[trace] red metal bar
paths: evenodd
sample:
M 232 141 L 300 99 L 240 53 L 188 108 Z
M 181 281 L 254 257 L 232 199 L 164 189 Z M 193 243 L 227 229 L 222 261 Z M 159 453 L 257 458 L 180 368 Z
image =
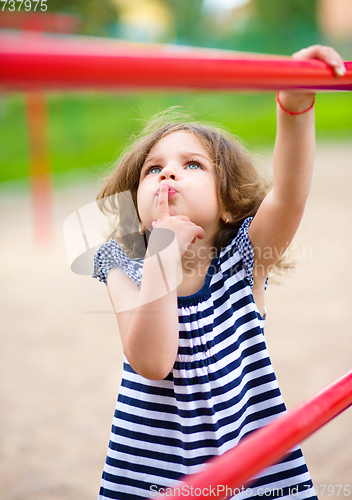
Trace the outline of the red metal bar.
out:
M 254 432 L 247 438 L 240 442 L 238 446 L 218 457 L 212 459 L 207 463 L 202 471 L 196 474 L 188 476 L 177 486 L 182 494 L 182 485 L 188 493 L 187 497 L 208 500 L 213 497 L 219 500 L 224 497 L 218 496 L 217 485 L 226 486 L 232 490 L 246 486 L 251 478 L 265 468 L 275 463 L 291 449 L 328 422 L 352 404 L 352 370 L 324 389 L 295 407 L 269 425 Z M 174 500 L 181 500 L 185 497 L 178 494 L 166 497 Z M 213 486 L 213 492 L 209 486 Z
M 352 90 L 352 62 L 345 62 L 347 72 L 342 78 L 335 78 L 332 71 L 324 62 L 316 60 L 304 61 L 294 61 L 290 58 L 239 54 L 230 51 L 202 50 L 179 48 L 173 48 L 169 46 L 151 47 L 130 46 L 106 39 L 79 38 L 47 36 L 42 41 L 34 36 L 19 37 L 8 35 L 0 35 L 0 88 L 22 90 L 28 88 L 57 89 L 186 89 L 267 90 L 313 88 L 317 90 Z

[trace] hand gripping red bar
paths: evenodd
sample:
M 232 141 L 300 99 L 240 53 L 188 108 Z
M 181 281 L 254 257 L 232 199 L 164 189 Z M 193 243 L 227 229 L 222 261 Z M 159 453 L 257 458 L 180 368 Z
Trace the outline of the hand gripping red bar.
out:
M 210 460 L 199 473 L 185 477 L 183 481 L 174 486 L 180 490 L 181 495 L 167 496 L 170 500 L 184 500 L 182 493 L 182 485 L 187 493 L 188 498 L 196 498 L 200 500 L 208 500 L 212 498 L 219 500 L 224 497 L 218 496 L 217 485 L 223 485 L 233 490 L 248 485 L 248 481 L 256 474 L 268 466 L 274 464 L 296 445 L 320 428 L 352 404 L 352 370 L 342 377 L 275 420 L 270 424 L 254 432 L 240 442 L 236 447 L 220 456 Z M 189 494 L 193 491 L 195 495 Z
M 347 71 L 343 77 L 335 78 L 332 71 L 324 62 L 316 60 L 296 61 L 286 57 L 240 53 L 207 49 L 198 49 L 173 46 L 145 46 L 121 43 L 108 39 L 102 39 L 91 37 L 38 36 L 26 33 L 18 36 L 7 34 L 0 35 L 0 88 L 19 90 L 38 88 L 47 89 L 192 89 L 253 90 L 305 89 L 309 88 L 317 90 L 352 90 L 352 62 L 345 62 Z

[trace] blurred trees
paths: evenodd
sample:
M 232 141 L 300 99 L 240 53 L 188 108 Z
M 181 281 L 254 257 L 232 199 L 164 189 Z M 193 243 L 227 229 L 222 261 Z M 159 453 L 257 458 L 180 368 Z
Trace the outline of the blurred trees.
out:
M 221 5 L 218 10 L 211 13 L 207 12 L 203 8 L 204 0 L 161 0 L 171 11 L 174 19 L 177 43 L 251 51 L 288 54 L 305 46 L 321 41 L 316 19 L 317 0 L 252 0 L 244 7 L 227 12 L 227 16 L 221 16 Z
M 318 0 L 251 0 L 240 8 L 230 9 L 221 9 L 221 0 L 212 3 L 215 8 L 209 10 L 205 0 L 154 0 L 153 5 L 162 4 L 169 12 L 173 21 L 173 27 L 167 27 L 161 41 L 189 45 L 259 52 L 289 54 L 305 46 L 323 41 L 317 26 L 317 16 Z M 80 17 L 82 21 L 80 32 L 88 35 L 113 36 L 120 34 L 124 38 L 123 23 L 118 26 L 119 16 L 119 9 L 123 10 L 124 6 L 132 5 L 135 0 L 127 0 L 119 5 L 117 0 L 47 0 L 48 12 L 58 12 L 74 14 Z M 128 40 L 138 40 L 138 22 L 134 29 L 133 22 L 128 28 Z M 145 9 L 152 5 L 152 0 L 142 0 Z M 151 42 L 155 29 L 152 25 L 151 29 Z
M 203 30 L 204 26 L 204 18 L 202 10 L 204 1 L 202 0 L 161 0 L 170 9 L 175 25 L 175 42 L 188 45 L 199 45 L 204 36 Z
M 118 19 L 118 9 L 115 2 L 112 0 L 49 0 L 47 4 L 48 6 L 48 12 L 58 12 L 77 15 L 82 21 L 80 32 L 87 35 L 110 36 L 113 32 Z
M 269 52 L 286 52 L 290 53 L 303 47 L 318 42 L 320 38 L 319 31 L 317 25 L 317 0 L 252 0 L 254 11 L 254 16 L 243 39 L 250 47 L 246 50 L 259 50 Z

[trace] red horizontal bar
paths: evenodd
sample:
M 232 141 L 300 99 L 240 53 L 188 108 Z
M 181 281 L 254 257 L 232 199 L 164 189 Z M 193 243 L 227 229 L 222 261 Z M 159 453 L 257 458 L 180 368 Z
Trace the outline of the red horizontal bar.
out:
M 22 90 L 30 88 L 55 89 L 179 89 L 274 90 L 291 88 L 298 89 L 310 88 L 318 90 L 352 90 L 352 62 L 345 63 L 347 71 L 345 77 L 335 78 L 332 71 L 324 62 L 316 60 L 304 61 L 295 61 L 290 58 L 248 54 L 207 49 L 200 50 L 180 47 L 127 45 L 106 39 L 77 37 L 31 36 L 27 34 L 22 36 L 0 35 L 0 88 Z
M 352 405 L 352 370 L 327 387 L 279 417 L 270 424 L 254 432 L 248 437 L 242 440 L 236 447 L 220 456 L 212 459 L 207 463 L 202 471 L 196 474 L 188 476 L 177 486 L 182 493 L 182 485 L 187 493 L 196 492 L 194 497 L 200 500 L 208 500 L 212 498 L 221 499 L 217 493 L 216 486 L 219 485 L 227 487 L 233 490 L 248 485 L 248 481 L 265 468 L 281 459 L 287 452 L 347 408 Z M 166 496 L 172 500 L 181 500 L 185 497 L 177 494 L 173 496 Z M 213 488 L 213 494 L 211 489 L 210 484 Z M 187 496 L 192 498 L 192 494 Z M 206 494 L 202 495 L 203 490 Z

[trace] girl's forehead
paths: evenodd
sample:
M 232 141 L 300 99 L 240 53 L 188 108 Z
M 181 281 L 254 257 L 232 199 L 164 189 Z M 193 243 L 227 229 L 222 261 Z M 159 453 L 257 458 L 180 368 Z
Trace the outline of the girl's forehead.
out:
M 209 153 L 205 146 L 197 135 L 191 132 L 182 130 L 169 133 L 157 141 L 153 146 L 147 155 L 147 159 L 154 154 L 160 152 L 168 153 L 174 150 L 181 151 L 187 151 L 191 153 L 199 153 L 205 155 L 209 158 Z

